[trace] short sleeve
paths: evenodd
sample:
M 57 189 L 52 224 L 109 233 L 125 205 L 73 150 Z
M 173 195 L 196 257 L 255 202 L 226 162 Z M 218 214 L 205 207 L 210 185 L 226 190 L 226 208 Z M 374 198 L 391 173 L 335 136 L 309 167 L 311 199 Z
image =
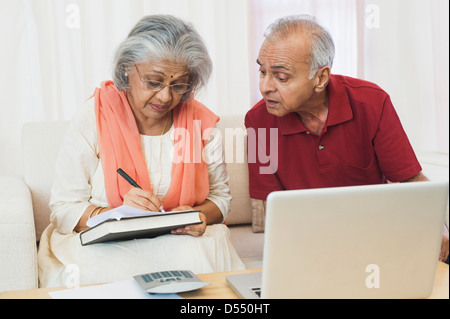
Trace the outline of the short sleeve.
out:
M 378 131 L 374 140 L 374 147 L 378 160 L 381 171 L 389 181 L 396 182 L 400 182 L 415 176 L 420 173 L 422 169 L 396 112 L 388 95 L 384 102 L 382 113 L 380 120 Z

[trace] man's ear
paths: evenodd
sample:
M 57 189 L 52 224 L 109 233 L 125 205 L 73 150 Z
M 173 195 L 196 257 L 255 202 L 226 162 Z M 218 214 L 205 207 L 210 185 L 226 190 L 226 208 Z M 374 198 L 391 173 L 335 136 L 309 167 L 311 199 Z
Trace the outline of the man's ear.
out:
M 330 67 L 329 66 L 325 66 L 320 69 L 319 70 L 316 75 L 315 88 L 316 93 L 319 93 L 326 89 L 327 86 L 329 82 L 331 71 Z

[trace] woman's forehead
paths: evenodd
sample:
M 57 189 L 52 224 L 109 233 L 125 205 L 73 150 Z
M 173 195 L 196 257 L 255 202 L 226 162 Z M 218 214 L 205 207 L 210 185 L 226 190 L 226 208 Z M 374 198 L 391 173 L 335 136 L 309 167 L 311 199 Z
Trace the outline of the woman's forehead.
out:
M 137 65 L 142 76 L 151 75 L 160 75 L 164 77 L 172 78 L 176 78 L 185 76 L 189 75 L 189 71 L 187 67 L 186 63 L 182 62 L 167 60 L 161 61 L 151 61 L 143 63 Z

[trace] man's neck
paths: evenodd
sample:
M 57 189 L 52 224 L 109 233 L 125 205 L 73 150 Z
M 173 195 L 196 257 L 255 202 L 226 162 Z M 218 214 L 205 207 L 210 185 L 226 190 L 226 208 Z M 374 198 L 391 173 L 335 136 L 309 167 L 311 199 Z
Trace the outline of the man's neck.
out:
M 300 110 L 297 112 L 306 128 L 315 134 L 320 135 L 325 127 L 328 116 L 328 95 L 326 89 L 323 93 L 310 100 L 310 102 Z

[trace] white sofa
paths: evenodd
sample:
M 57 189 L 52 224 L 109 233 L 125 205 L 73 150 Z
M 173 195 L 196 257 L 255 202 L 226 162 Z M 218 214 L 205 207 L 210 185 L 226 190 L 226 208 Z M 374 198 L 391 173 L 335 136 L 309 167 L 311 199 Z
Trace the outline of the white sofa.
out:
M 0 291 L 37 288 L 38 284 L 37 261 L 37 244 L 44 229 L 49 223 L 50 212 L 48 205 L 54 172 L 56 158 L 68 121 L 57 122 L 46 122 L 26 123 L 23 128 L 22 135 L 24 179 L 9 177 L 0 177 Z M 247 163 L 240 158 L 226 163 L 230 177 L 229 184 L 232 197 L 232 207 L 226 222 L 230 229 L 235 247 L 247 268 L 258 268 L 262 266 L 263 233 L 253 233 L 251 225 L 252 214 L 248 190 L 248 178 Z M 243 116 L 222 116 L 219 126 L 223 134 L 226 151 L 236 151 L 237 155 L 245 153 Z

